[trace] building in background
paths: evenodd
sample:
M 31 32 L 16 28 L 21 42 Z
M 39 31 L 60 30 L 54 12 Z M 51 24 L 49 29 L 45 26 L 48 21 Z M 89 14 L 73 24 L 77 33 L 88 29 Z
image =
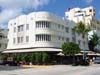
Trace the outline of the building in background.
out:
M 88 38 L 92 37 L 90 36 L 93 35 L 94 31 L 100 38 L 100 21 L 96 19 L 95 14 L 96 16 L 96 12 L 94 7 L 92 6 L 88 6 L 90 7 L 82 8 L 71 8 L 73 9 L 67 8 L 69 9 L 65 12 L 65 16 L 68 20 L 75 21 L 73 22 L 77 23 L 81 21 L 84 23 L 86 24 L 84 25 L 88 25 L 94 29 L 92 30 L 88 33 Z M 100 49 L 99 45 L 98 48 L 99 49 Z
M 0 51 L 2 51 L 6 49 L 7 47 L 7 34 L 8 30 L 6 29 L 4 29 L 0 28 Z
M 95 8 L 91 6 L 89 7 L 87 7 L 82 9 L 77 7 L 77 8 L 68 9 L 65 13 L 65 17 L 70 20 L 75 21 L 73 22 L 77 23 L 81 21 L 85 23 L 86 25 L 90 25 L 93 18 L 95 18 Z
M 54 14 L 47 12 L 33 12 L 27 15 L 22 15 L 16 18 L 9 21 L 8 26 L 9 31 L 8 34 L 8 41 L 9 39 L 7 49 L 6 51 L 3 51 L 3 53 L 11 53 L 28 52 L 32 52 L 36 51 L 34 52 L 40 51 L 40 52 L 44 51 L 49 52 L 58 52 L 62 51 L 61 48 L 62 44 L 65 42 L 74 42 L 78 44 L 79 44 L 80 48 L 84 50 L 84 49 L 88 49 L 88 45 L 87 36 L 84 37 L 86 38 L 82 38 L 82 35 L 78 34 L 73 31 L 73 27 L 77 24 L 76 23 L 65 18 L 64 18 L 57 16 Z

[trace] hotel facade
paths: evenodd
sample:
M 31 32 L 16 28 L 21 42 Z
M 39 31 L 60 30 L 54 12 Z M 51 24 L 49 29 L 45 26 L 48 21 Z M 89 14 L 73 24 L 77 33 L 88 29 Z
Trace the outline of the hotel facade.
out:
M 8 34 L 8 43 L 7 50 L 3 51 L 3 53 L 12 53 L 29 52 L 37 52 L 41 51 L 40 52 L 44 51 L 49 52 L 62 52 L 61 47 L 64 42 L 73 42 L 79 44 L 80 48 L 84 50 L 87 50 L 88 48 L 88 40 L 86 35 L 85 38 L 82 38 L 82 35 L 76 33 L 73 29 L 75 27 L 76 23 L 65 18 L 65 17 L 63 18 L 55 15 L 55 14 L 47 12 L 33 12 L 27 15 L 22 15 L 18 17 L 16 17 L 16 18 L 9 21 L 8 26 L 9 31 Z

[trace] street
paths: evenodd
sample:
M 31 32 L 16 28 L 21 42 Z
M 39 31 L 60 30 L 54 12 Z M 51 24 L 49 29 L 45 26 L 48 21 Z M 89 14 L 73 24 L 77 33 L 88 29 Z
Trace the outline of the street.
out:
M 56 65 L 51 68 L 26 68 L 16 67 L 2 66 L 0 68 L 0 75 L 100 75 L 100 65 L 98 64 L 90 66 L 78 66 L 64 65 Z

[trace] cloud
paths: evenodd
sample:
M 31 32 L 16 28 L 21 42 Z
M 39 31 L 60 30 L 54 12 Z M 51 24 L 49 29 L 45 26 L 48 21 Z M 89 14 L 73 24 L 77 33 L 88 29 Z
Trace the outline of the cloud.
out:
M 91 4 L 94 0 L 84 0 L 87 4 Z
M 21 10 L 14 10 L 10 9 L 7 9 L 3 10 L 0 14 L 0 24 L 2 24 L 6 22 L 10 19 L 15 17 L 21 14 Z
M 23 14 L 24 9 L 25 10 L 32 9 L 36 10 L 40 7 L 49 3 L 49 0 L 0 0 L 0 26 L 4 25 L 6 24 L 4 23 L 7 23 L 10 19 L 15 18 L 15 17 L 20 15 Z M 6 26 L 2 26 L 4 27 Z

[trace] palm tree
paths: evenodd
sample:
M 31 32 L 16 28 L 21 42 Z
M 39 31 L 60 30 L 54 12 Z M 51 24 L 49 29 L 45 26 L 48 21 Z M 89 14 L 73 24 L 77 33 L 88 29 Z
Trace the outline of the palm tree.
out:
M 86 26 L 81 20 L 78 24 L 77 22 L 77 25 L 73 28 L 77 33 L 82 34 L 83 39 L 85 35 L 90 31 L 91 31 L 92 28 L 90 26 Z
M 97 44 L 99 44 L 100 40 L 99 42 L 99 38 L 97 34 L 95 32 L 90 39 L 88 45 L 90 50 L 94 51 L 96 50 L 94 50 Z
M 88 24 L 86 27 L 85 22 L 84 24 L 81 20 L 78 24 L 77 22 L 77 25 L 73 28 L 77 33 L 82 34 L 83 39 L 84 37 L 84 36 L 88 34 L 88 32 L 92 30 L 92 29 Z M 83 54 L 83 59 L 85 59 L 85 51 Z

